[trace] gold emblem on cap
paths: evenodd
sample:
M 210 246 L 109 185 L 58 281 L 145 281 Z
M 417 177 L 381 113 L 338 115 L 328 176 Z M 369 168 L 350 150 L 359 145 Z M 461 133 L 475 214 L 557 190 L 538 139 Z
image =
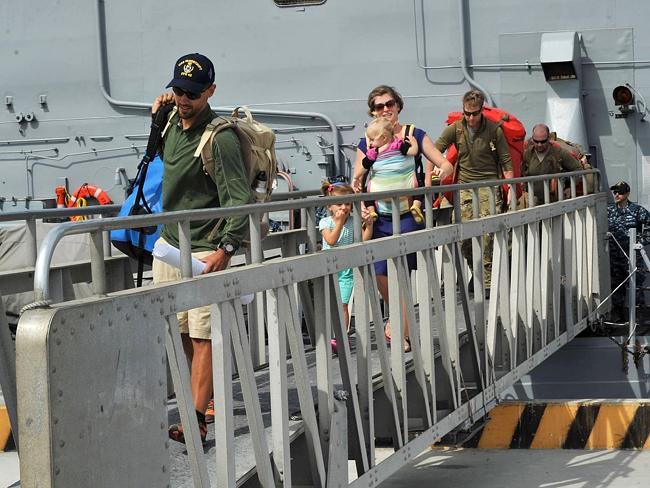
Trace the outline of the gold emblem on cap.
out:
M 190 77 L 194 76 L 191 74 L 195 67 L 202 71 L 203 69 L 201 65 L 196 60 L 192 59 L 184 59 L 177 65 L 183 67 L 183 71 L 180 74 L 181 76 Z

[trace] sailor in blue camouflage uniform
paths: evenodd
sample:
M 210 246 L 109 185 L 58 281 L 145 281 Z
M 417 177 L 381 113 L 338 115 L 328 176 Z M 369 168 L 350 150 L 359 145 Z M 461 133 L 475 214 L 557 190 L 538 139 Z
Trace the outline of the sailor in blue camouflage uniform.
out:
M 610 187 L 615 203 L 608 206 L 608 224 L 611 235 L 609 244 L 610 254 L 611 286 L 613 291 L 620 283 L 626 279 L 629 273 L 629 261 L 626 256 L 629 252 L 629 240 L 628 229 L 637 228 L 637 242 L 646 245 L 650 243 L 650 212 L 638 204 L 629 201 L 630 187 L 628 183 L 623 180 Z M 638 269 L 636 277 L 637 288 L 636 293 L 636 302 L 638 306 L 645 306 L 643 290 L 646 268 L 638 251 L 636 259 Z M 613 308 L 612 315 L 619 317 L 624 308 L 626 286 L 622 286 L 612 297 Z

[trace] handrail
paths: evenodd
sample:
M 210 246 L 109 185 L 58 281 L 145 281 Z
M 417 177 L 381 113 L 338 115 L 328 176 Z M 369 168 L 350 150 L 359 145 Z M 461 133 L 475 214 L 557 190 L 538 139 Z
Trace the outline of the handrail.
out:
M 104 219 L 107 216 L 116 215 L 120 210 L 122 205 L 116 204 L 110 205 L 100 205 L 84 207 L 40 209 L 34 210 L 24 210 L 13 212 L 0 212 L 0 223 L 23 222 L 27 229 L 27 254 L 30 258 L 29 267 L 35 266 L 38 253 L 38 246 L 36 228 L 36 221 L 47 219 L 65 219 L 72 216 L 99 216 Z M 302 198 L 319 194 L 318 190 L 311 190 L 309 191 L 277 192 L 272 195 L 272 200 L 279 200 L 293 198 Z
M 107 205 L 101 206 L 97 206 L 66 208 L 60 208 L 33 210 L 27 210 L 15 212 L 0 212 L 0 224 L 4 223 L 24 221 L 27 229 L 27 241 L 28 255 L 32 264 L 35 265 L 37 259 L 38 245 L 37 241 L 36 220 L 47 218 L 54 219 L 66 218 L 72 216 L 113 215 L 119 212 L 120 205 Z
M 299 200 L 287 200 L 257 204 L 250 204 L 226 208 L 208 209 L 168 212 L 158 214 L 111 218 L 89 221 L 64 223 L 51 230 L 46 236 L 38 253 L 34 275 L 34 288 L 37 302 L 50 300 L 49 279 L 49 270 L 56 246 L 64 236 L 77 234 L 90 233 L 96 243 L 102 242 L 98 237 L 100 232 L 118 229 L 134 229 L 163 224 L 177 223 L 181 225 L 187 224 L 191 221 L 224 218 L 246 214 L 249 218 L 269 212 L 314 208 L 322 205 L 323 200 L 319 197 L 310 196 Z M 505 184 L 510 185 L 511 189 L 517 184 L 526 182 L 549 181 L 559 177 L 570 177 L 572 194 L 575 195 L 575 178 L 584 177 L 589 174 L 600 175 L 600 171 L 596 169 L 588 169 L 574 172 L 507 179 L 490 180 L 478 182 L 436 186 L 397 191 L 373 192 L 373 199 L 388 199 L 425 194 L 430 196 L 435 193 L 452 192 L 475 189 L 483 187 L 495 187 Z M 328 197 L 327 204 L 344 203 L 360 203 L 369 197 L 365 193 L 336 197 Z M 191 247 L 189 242 L 184 242 L 180 244 L 181 254 L 181 261 L 188 260 L 186 255 Z M 98 259 L 104 254 L 97 250 L 91 258 Z M 251 226 L 256 224 L 255 219 L 250 219 Z M 93 275 L 94 280 L 103 278 Z M 259 241 L 251 246 L 260 246 Z M 432 225 L 428 218 L 427 226 Z M 183 236 L 183 232 L 179 232 L 179 236 Z M 100 266 L 92 268 L 99 270 Z
M 121 209 L 122 204 L 110 204 L 108 205 L 99 205 L 82 207 L 60 208 L 47 208 L 31 210 L 25 210 L 9 212 L 0 212 L 0 223 L 16 221 L 22 221 L 44 219 L 53 219 L 74 216 L 108 215 L 115 214 Z M 301 190 L 299 191 L 281 192 L 272 194 L 272 201 L 285 200 L 291 198 L 303 198 L 320 194 L 320 190 Z
M 25 220 L 51 219 L 75 216 L 108 215 L 117 214 L 122 206 L 117 204 L 100 205 L 81 207 L 29 210 L 10 212 L 0 212 L 0 223 L 7 222 Z

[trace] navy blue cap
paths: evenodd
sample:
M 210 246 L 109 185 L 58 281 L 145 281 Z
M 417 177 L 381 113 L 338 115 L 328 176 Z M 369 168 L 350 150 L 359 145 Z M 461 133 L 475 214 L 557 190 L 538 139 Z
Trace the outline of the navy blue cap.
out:
M 610 190 L 615 191 L 613 190 L 618 191 L 621 193 L 629 193 L 630 191 L 630 187 L 628 183 L 622 180 L 610 187 Z
M 205 56 L 198 53 L 192 53 L 179 58 L 174 67 L 174 76 L 167 86 L 167 88 L 172 87 L 177 87 L 190 92 L 198 94 L 202 92 L 214 83 L 215 77 L 213 63 Z

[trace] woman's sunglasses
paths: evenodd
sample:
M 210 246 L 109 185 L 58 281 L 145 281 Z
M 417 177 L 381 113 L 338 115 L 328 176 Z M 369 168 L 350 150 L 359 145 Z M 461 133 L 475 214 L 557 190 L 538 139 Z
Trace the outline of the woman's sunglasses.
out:
M 390 109 L 393 108 L 396 104 L 395 100 L 390 100 L 384 103 L 378 103 L 373 105 L 373 111 L 378 112 L 383 111 L 385 107 Z

